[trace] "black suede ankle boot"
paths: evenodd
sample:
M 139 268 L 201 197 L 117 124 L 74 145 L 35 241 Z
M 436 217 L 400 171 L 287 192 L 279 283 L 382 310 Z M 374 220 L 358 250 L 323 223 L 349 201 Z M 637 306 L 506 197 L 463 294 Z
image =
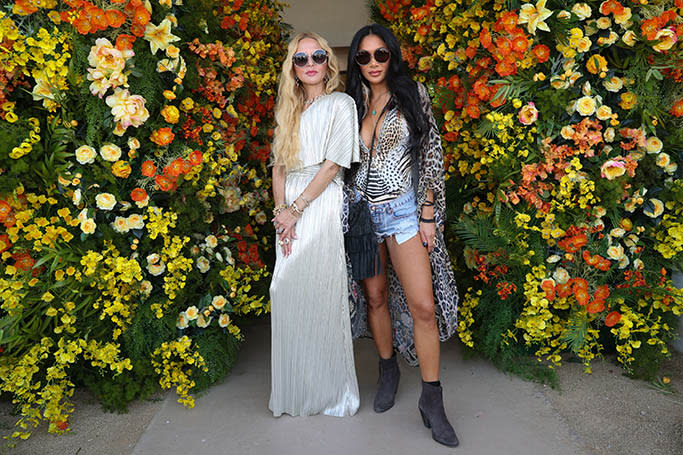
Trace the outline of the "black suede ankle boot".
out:
M 422 381 L 422 392 L 418 406 L 420 412 L 425 426 L 432 429 L 432 436 L 435 441 L 447 446 L 454 447 L 458 445 L 459 441 L 453 428 L 449 422 L 444 409 L 441 386 L 436 386 Z
M 380 358 L 379 363 L 379 385 L 374 402 L 374 410 L 379 413 L 387 411 L 394 405 L 394 401 L 398 386 L 400 376 L 400 372 L 395 352 L 390 359 L 384 359 Z

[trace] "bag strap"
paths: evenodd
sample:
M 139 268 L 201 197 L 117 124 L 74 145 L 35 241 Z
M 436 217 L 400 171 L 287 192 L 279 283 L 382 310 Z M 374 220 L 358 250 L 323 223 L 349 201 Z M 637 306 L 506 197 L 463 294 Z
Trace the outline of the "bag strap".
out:
M 367 191 L 367 187 L 368 185 L 371 166 L 373 155 L 374 144 L 376 139 L 377 133 L 377 128 L 379 121 L 386 112 L 389 105 L 392 101 L 393 97 L 393 93 L 387 102 L 384 106 L 379 116 L 377 121 L 374 126 L 373 133 L 369 150 L 369 157 L 368 168 L 366 176 L 365 187 L 363 191 L 365 194 Z M 382 125 L 380 125 L 380 130 L 383 125 L 385 119 L 382 120 Z

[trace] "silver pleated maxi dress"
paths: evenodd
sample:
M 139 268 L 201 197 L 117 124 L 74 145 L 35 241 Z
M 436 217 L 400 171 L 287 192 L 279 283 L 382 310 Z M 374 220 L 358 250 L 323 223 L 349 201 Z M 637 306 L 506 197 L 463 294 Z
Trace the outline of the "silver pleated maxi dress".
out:
M 276 248 L 276 263 L 270 287 L 272 339 L 272 387 L 269 407 L 276 417 L 286 412 L 292 416 L 322 414 L 337 416 L 354 415 L 359 407 L 359 394 L 355 370 L 350 323 L 347 275 L 342 228 L 342 214 L 343 196 L 342 188 L 343 168 L 331 183 L 304 211 L 295 228 L 297 239 L 293 241 L 291 255 L 283 257 L 280 247 Z M 319 98 L 302 114 L 299 133 L 301 169 L 286 174 L 285 191 L 286 204 L 291 204 L 304 190 L 319 170 L 324 159 L 331 160 L 345 168 L 359 160 L 357 116 L 354 102 L 347 94 L 334 93 Z

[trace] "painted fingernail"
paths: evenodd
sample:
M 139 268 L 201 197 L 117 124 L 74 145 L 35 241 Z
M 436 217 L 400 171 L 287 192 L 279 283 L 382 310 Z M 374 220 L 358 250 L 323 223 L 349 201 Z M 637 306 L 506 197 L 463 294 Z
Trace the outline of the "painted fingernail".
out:
M 427 247 L 427 242 L 423 242 L 423 246 L 426 247 Z

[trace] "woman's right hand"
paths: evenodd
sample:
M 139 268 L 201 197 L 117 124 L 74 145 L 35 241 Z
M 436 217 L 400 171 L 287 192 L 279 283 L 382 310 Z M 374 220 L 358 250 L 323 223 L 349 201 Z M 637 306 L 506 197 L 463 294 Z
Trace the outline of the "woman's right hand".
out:
M 282 249 L 283 254 L 286 258 L 291 252 L 293 241 L 297 239 L 295 230 L 295 226 L 298 219 L 289 209 L 284 209 L 273 218 L 274 225 L 277 235 L 278 243 Z

